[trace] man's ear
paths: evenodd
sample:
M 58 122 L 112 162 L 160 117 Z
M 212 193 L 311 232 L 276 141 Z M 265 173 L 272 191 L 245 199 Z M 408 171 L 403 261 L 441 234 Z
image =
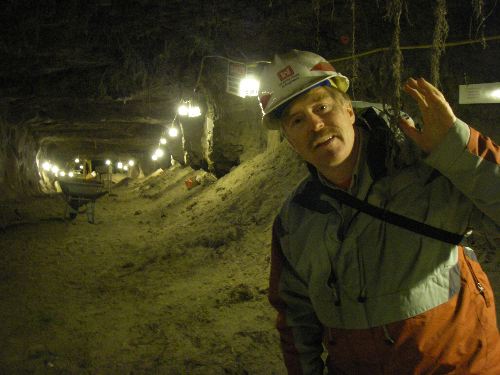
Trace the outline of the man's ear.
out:
M 356 117 L 355 115 L 355 111 L 354 110 L 351 102 L 349 102 L 348 104 L 347 102 L 346 109 L 348 114 L 351 120 L 351 125 L 354 125 Z

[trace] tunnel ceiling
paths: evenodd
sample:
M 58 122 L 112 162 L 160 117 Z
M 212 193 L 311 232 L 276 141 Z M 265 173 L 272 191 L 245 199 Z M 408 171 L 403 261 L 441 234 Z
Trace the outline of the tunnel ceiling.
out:
M 321 0 L 303 1 L 265 0 L 250 1 L 134 0 L 59 1 L 43 0 L 30 1 L 8 0 L 3 2 L 0 20 L 2 58 L 0 60 L 1 104 L 6 123 L 29 128 L 40 142 L 54 143 L 61 152 L 76 153 L 90 157 L 108 152 L 138 154 L 156 143 L 165 125 L 173 120 L 177 103 L 192 92 L 197 81 L 203 56 L 216 55 L 247 62 L 272 59 L 272 54 L 294 48 L 315 51 L 329 59 L 351 55 L 353 40 L 357 52 L 390 46 L 395 27 L 387 16 L 389 6 L 403 2 L 403 13 L 401 17 L 401 45 L 432 44 L 435 20 L 434 10 L 436 1 L 387 1 Z M 449 40 L 463 40 L 495 33 L 495 13 L 490 2 L 472 1 L 448 1 Z M 209 87 L 211 77 L 208 67 L 200 76 L 200 83 Z

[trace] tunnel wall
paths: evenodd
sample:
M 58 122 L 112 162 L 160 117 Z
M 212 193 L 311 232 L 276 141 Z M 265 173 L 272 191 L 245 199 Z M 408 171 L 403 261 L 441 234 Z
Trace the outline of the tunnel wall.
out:
M 226 92 L 227 66 L 223 63 L 218 62 L 211 65 L 206 74 L 210 79 L 205 80 L 201 91 L 205 97 L 205 114 L 206 118 L 203 129 L 202 143 L 200 153 L 210 171 L 216 175 L 221 176 L 229 172 L 232 168 L 264 151 L 267 146 L 267 132 L 261 124 L 262 113 L 256 97 L 242 98 Z
M 207 140 L 205 135 L 208 129 L 206 129 L 205 124 L 207 117 L 205 116 L 191 118 L 187 117 L 182 118 L 182 134 L 184 138 L 184 150 L 186 154 L 187 162 L 193 169 L 203 169 L 208 170 L 208 162 L 206 153 L 204 151 L 206 148 Z
M 0 200 L 15 199 L 25 195 L 40 192 L 40 187 L 39 183 L 40 177 L 36 162 L 36 157 L 39 146 L 26 127 L 13 125 L 6 122 L 4 116 L 0 116 Z
M 257 155 L 265 150 L 267 144 L 266 131 L 261 124 L 261 110 L 255 97 L 245 98 L 240 98 L 229 94 L 223 93 L 218 98 L 218 108 L 217 115 L 214 119 L 212 157 L 217 174 L 228 172 L 231 168 Z

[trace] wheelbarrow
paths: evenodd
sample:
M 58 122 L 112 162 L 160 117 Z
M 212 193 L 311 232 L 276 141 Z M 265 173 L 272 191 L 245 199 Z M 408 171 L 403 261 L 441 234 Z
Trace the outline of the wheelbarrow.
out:
M 109 192 L 104 190 L 104 184 L 101 182 L 89 180 L 58 179 L 59 184 L 66 204 L 64 214 L 64 218 L 75 219 L 78 213 L 86 212 L 88 223 L 94 223 L 95 201 Z M 87 208 L 82 211 L 79 210 L 83 207 Z

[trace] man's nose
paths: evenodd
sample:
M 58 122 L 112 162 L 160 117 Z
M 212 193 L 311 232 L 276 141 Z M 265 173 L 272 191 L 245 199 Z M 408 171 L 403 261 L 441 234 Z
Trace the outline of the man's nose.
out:
M 318 115 L 314 113 L 310 113 L 308 116 L 308 120 L 310 129 L 314 131 L 317 131 L 323 128 L 324 126 L 324 122 L 321 116 Z

